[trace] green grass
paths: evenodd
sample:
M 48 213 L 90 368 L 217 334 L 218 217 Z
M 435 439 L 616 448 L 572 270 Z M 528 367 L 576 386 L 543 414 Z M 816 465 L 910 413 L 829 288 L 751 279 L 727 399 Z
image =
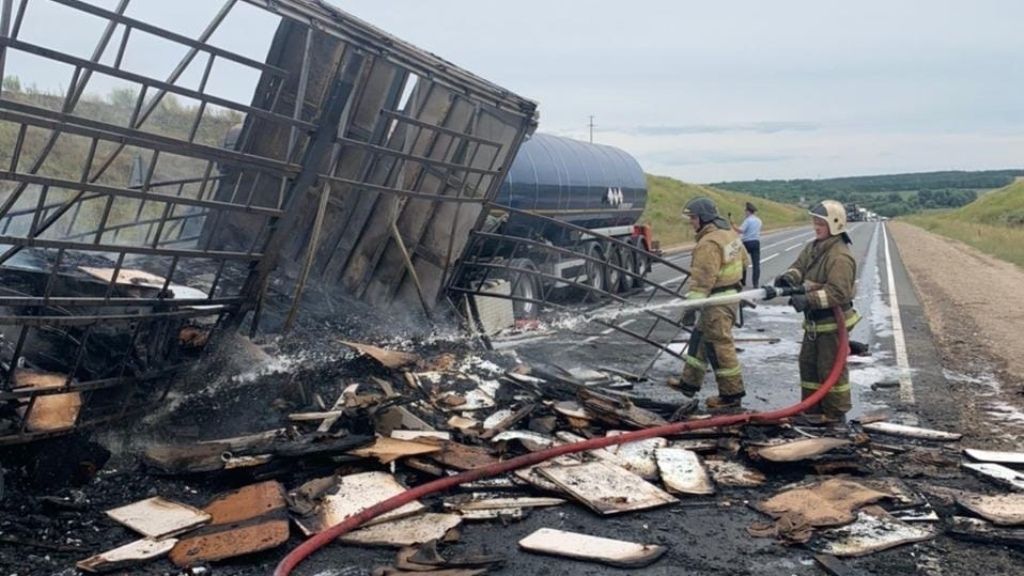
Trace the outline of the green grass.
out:
M 660 240 L 662 247 L 666 248 L 694 241 L 694 234 L 687 221 L 680 213 L 688 201 L 699 196 L 706 196 L 715 201 L 721 214 L 726 217 L 731 213 L 733 221 L 738 225 L 744 217 L 744 206 L 747 201 L 753 202 L 758 208 L 758 214 L 767 230 L 808 223 L 809 219 L 805 210 L 798 207 L 779 203 L 741 193 L 722 190 L 712 187 L 685 183 L 668 177 L 648 175 L 648 200 L 646 209 L 642 217 L 642 222 L 651 224 L 656 239 Z
M 904 220 L 930 231 L 959 240 L 991 255 L 1024 267 L 1024 181 L 1018 180 L 1009 186 L 987 193 L 974 202 L 956 210 L 937 211 L 909 216 Z
M 39 175 L 77 182 L 81 179 L 90 155 L 91 141 L 83 136 L 61 133 L 51 151 L 35 172 Z M 96 182 L 121 188 L 129 183 L 133 163 L 136 156 L 140 158 L 143 169 L 149 169 L 152 151 L 129 146 L 118 152 L 114 141 L 101 141 L 97 146 L 90 168 L 90 174 L 95 175 L 98 168 L 109 161 L 109 165 Z M 78 103 L 72 113 L 83 118 L 125 126 L 135 105 L 135 93 L 127 90 L 116 90 L 105 96 L 87 94 Z M 188 105 L 171 95 L 167 95 L 142 126 L 142 130 L 164 136 L 186 139 L 198 111 L 197 107 Z M 80 201 L 76 208 L 67 212 L 48 232 L 52 237 L 94 231 L 107 207 L 108 197 Z M 146 202 L 117 196 L 111 204 L 106 227 L 129 225 L 138 217 L 143 220 L 160 217 L 166 205 L 159 202 Z M 164 152 L 158 158 L 151 181 L 157 182 L 202 176 L 206 167 L 206 161 Z M 242 120 L 242 116 L 232 111 L 206 108 L 196 131 L 195 142 L 219 147 L 230 126 Z M 59 95 L 21 89 L 20 84 L 8 78 L 4 83 L 3 99 L 58 111 L 64 99 Z M 51 135 L 51 130 L 32 127 L 24 133 L 16 171 L 29 173 Z M 19 124 L 0 120 L 0 166 L 9 167 L 19 136 Z M 31 186 L 19 195 L 12 208 L 14 212 L 32 211 L 37 206 L 41 192 L 38 186 Z M 68 201 L 76 195 L 77 190 L 52 187 L 47 190 L 46 202 L 52 204 Z M 148 227 L 138 226 L 121 231 L 120 241 L 140 242 Z M 7 201 L 15 186 L 13 182 L 0 180 L 0 202 Z M 199 193 L 199 184 L 189 184 L 180 193 L 194 198 Z M 177 194 L 176 187 L 154 189 L 154 193 Z M 23 217 L 16 222 L 26 226 L 29 218 Z

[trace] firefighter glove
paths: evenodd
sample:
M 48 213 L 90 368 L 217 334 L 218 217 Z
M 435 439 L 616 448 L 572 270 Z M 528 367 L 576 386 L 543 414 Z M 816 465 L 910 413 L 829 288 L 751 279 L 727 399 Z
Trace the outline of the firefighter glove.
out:
M 696 324 L 697 316 L 697 308 L 690 308 L 685 311 L 682 318 L 681 322 L 683 326 L 688 327 L 692 327 Z
M 799 284 L 798 272 L 794 270 L 790 270 L 782 275 L 775 278 L 774 282 L 774 286 L 779 287 L 792 287 Z
M 809 308 L 809 304 L 807 296 L 802 294 L 791 296 L 790 301 L 790 305 L 798 312 L 803 312 Z

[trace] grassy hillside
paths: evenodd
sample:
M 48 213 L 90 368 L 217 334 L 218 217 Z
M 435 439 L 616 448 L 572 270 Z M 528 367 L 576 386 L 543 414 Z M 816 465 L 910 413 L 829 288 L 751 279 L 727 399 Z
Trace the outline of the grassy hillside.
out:
M 766 229 L 770 229 L 808 223 L 806 211 L 798 207 L 779 203 L 741 193 L 722 190 L 712 187 L 689 184 L 667 177 L 648 175 L 648 204 L 641 220 L 651 224 L 656 238 L 660 240 L 664 248 L 693 241 L 694 235 L 688 223 L 681 215 L 684 205 L 690 200 L 699 196 L 707 196 L 716 202 L 722 215 L 727 216 L 730 212 L 734 223 L 738 224 L 744 218 L 744 206 L 747 201 L 753 202 L 758 208 L 758 213 L 764 223 Z
M 1013 184 L 981 196 L 974 202 L 956 210 L 924 213 L 907 217 L 907 221 L 929 230 L 964 242 L 992 255 L 1024 267 L 1024 181 L 1018 179 Z
M 95 182 L 118 187 L 130 184 L 134 163 L 146 170 L 151 164 L 152 154 L 149 150 L 128 146 L 119 152 L 115 141 L 104 140 L 97 145 L 90 172 L 94 178 L 100 166 L 110 164 Z M 37 171 L 39 175 L 73 181 L 80 179 L 90 154 L 91 140 L 86 137 L 64 132 L 57 139 L 53 148 Z M 132 115 L 137 94 L 127 89 L 118 89 L 106 95 L 86 94 L 75 106 L 73 114 L 80 117 L 124 126 Z M 140 128 L 144 131 L 186 140 L 199 110 L 168 93 Z M 80 201 L 76 209 L 67 213 L 49 232 L 55 236 L 81 234 L 94 231 L 106 209 L 107 197 L 95 197 Z M 234 111 L 206 107 L 196 131 L 195 142 L 219 147 L 230 127 L 242 120 L 242 116 Z M 201 176 L 207 167 L 201 159 L 163 152 L 157 159 L 152 178 L 154 183 Z M 111 205 L 107 226 L 113 227 L 160 216 L 165 207 L 159 203 L 119 198 Z M 23 89 L 17 78 L 7 76 L 3 82 L 2 99 L 55 111 L 60 111 L 64 100 L 61 95 L 45 93 L 31 88 Z M 16 171 L 29 172 L 51 137 L 51 130 L 33 127 L 25 131 Z M 43 192 L 40 187 L 32 185 L 20 193 L 11 210 L 23 214 L 7 223 L 16 234 L 25 233 Z M 21 126 L 13 122 L 0 121 L 0 166 L 10 166 Z M 63 203 L 76 195 L 76 190 L 51 187 L 46 192 L 45 200 L 51 204 Z M 163 188 L 160 192 L 195 197 L 199 192 L 200 184 L 192 183 L 181 189 Z M 120 237 L 129 241 L 139 241 L 146 227 L 125 228 Z M 0 181 L 0 201 L 7 201 L 16 184 L 12 181 Z

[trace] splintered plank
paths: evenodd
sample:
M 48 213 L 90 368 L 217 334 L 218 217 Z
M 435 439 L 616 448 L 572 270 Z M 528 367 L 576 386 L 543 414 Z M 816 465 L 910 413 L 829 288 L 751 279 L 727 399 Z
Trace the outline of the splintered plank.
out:
M 755 487 L 763 485 L 766 481 L 765 475 L 758 471 L 737 462 L 722 460 L 705 460 L 704 464 L 708 469 L 715 483 L 720 486 L 729 487 Z
M 285 543 L 291 535 L 284 489 L 278 481 L 267 481 L 246 486 L 215 498 L 203 510 L 213 518 L 210 525 L 184 536 L 170 552 L 170 559 L 176 566 L 185 567 L 241 556 L 274 548 Z
M 708 473 L 697 454 L 689 450 L 677 448 L 662 448 L 655 451 L 658 467 L 664 484 L 672 493 L 695 495 L 709 495 L 714 493 L 714 487 L 709 478 Z
M 355 474 L 340 477 L 337 482 L 337 491 L 324 497 L 312 516 L 295 520 L 301 530 L 308 536 L 315 534 L 346 519 L 369 507 L 405 491 L 405 487 L 389 474 L 375 471 Z M 381 523 L 418 513 L 423 509 L 423 505 L 416 500 L 373 520 L 369 523 Z
M 525 508 L 546 507 L 555 506 L 563 504 L 565 500 L 560 498 L 546 497 L 500 497 L 496 498 L 475 499 L 462 502 L 453 502 L 444 504 L 446 507 L 460 511 L 479 510 L 500 510 L 516 508 Z
M 779 463 L 800 461 L 818 456 L 839 447 L 850 445 L 850 440 L 831 438 L 814 438 L 812 439 L 803 439 L 759 449 L 757 453 L 760 457 L 766 460 Z
M 396 430 L 408 430 L 431 431 L 435 430 L 429 424 L 403 406 L 392 406 L 376 414 L 374 418 L 374 429 L 379 434 L 388 434 Z
M 77 562 L 76 567 L 83 571 L 94 573 L 106 572 L 130 567 L 157 559 L 169 553 L 179 540 L 172 538 L 161 540 L 155 540 L 147 538 L 130 543 Z
M 536 432 L 520 430 L 512 430 L 499 433 L 491 438 L 492 443 L 518 441 L 523 447 L 532 452 L 552 447 L 556 443 L 554 439 L 549 436 Z
M 956 502 L 964 508 L 999 526 L 1015 526 L 1024 524 L 1024 493 L 1016 493 L 991 496 L 976 494 L 962 494 L 956 498 Z
M 409 353 L 384 349 L 376 346 L 342 340 L 340 343 L 353 349 L 363 355 L 373 359 L 383 366 L 390 369 L 399 369 L 414 365 L 421 360 L 418 355 Z
M 963 451 L 967 456 L 976 461 L 993 463 L 1007 465 L 1024 465 L 1024 452 L 995 451 L 969 448 L 965 448 Z
M 412 440 L 410 441 L 435 439 L 442 440 L 451 440 L 451 432 L 424 430 L 395 430 L 391 432 L 390 437 L 399 440 Z
M 596 512 L 607 515 L 651 508 L 677 502 L 676 498 L 624 468 L 600 461 L 596 461 L 577 465 L 542 467 L 535 470 L 563 490 Z
M 544 466 L 543 464 L 517 469 L 512 474 L 519 480 L 540 490 L 553 493 L 563 493 L 563 490 L 556 484 L 547 479 L 545 476 L 541 475 L 539 471 Z
M 827 540 L 820 551 L 838 557 L 860 557 L 899 546 L 923 541 L 936 537 L 938 531 L 926 526 L 908 524 L 882 514 L 877 515 L 860 511 L 855 522 L 846 526 L 826 531 L 821 535 Z
M 484 449 L 474 446 L 470 446 L 451 441 L 443 441 L 438 444 L 441 450 L 430 454 L 427 457 L 445 466 L 461 470 L 468 470 L 496 463 L 497 459 Z
M 954 516 L 950 521 L 948 528 L 948 534 L 956 538 L 982 543 L 1013 547 L 1019 549 L 1024 549 L 1024 531 L 1016 528 L 1007 528 L 997 527 L 980 519 L 958 516 Z
M 442 539 L 449 530 L 458 526 L 462 520 L 458 514 L 426 513 L 420 515 L 402 518 L 374 525 L 351 532 L 339 537 L 339 542 L 371 546 L 401 547 L 418 545 L 429 541 Z
M 140 286 L 159 289 L 163 287 L 166 282 L 166 278 L 141 270 L 124 268 L 117 270 L 113 268 L 80 266 L 79 270 L 105 283 L 110 282 L 116 271 L 117 275 L 115 282 L 116 284 L 125 285 Z
M 1024 473 L 1012 469 L 998 464 L 990 463 L 976 463 L 964 462 L 961 466 L 997 484 L 1005 486 L 1017 491 L 1024 491 Z
M 658 479 L 659 471 L 655 456 L 656 451 L 666 447 L 668 443 L 666 439 L 659 437 L 647 439 L 610 446 L 607 451 L 611 453 L 619 460 L 618 464 L 630 471 L 635 473 L 648 480 Z M 617 436 L 625 433 L 621 431 L 609 431 L 606 436 Z
M 506 508 L 502 509 L 463 510 L 458 510 L 458 513 L 464 521 L 488 521 L 499 520 L 503 522 L 516 521 L 522 520 L 526 516 L 526 511 L 522 508 Z
M 19 406 L 17 410 L 19 416 L 25 416 L 28 411 L 25 423 L 26 430 L 32 432 L 49 432 L 69 429 L 74 426 L 82 406 L 81 392 L 74 392 L 36 396 L 31 405 Z M 67 380 L 66 374 L 39 371 L 21 368 L 14 371 L 14 389 L 29 388 L 41 390 L 63 388 Z
M 863 429 L 870 432 L 917 439 L 939 441 L 956 441 L 962 439 L 962 434 L 942 431 L 886 422 L 872 422 L 863 425 Z
M 377 437 L 373 444 L 352 450 L 348 454 L 369 458 L 377 458 L 383 465 L 404 457 L 422 455 L 437 452 L 441 450 L 439 446 L 425 443 L 388 437 Z
M 623 462 L 617 458 L 616 455 L 606 449 L 601 448 L 588 451 L 585 453 L 597 459 L 607 461 L 620 466 Z M 559 431 L 555 433 L 556 438 L 566 443 L 576 443 L 585 441 L 587 439 L 567 431 Z
M 547 528 L 541 528 L 519 541 L 519 546 L 528 551 L 600 563 L 622 568 L 640 568 L 651 564 L 663 555 L 668 549 L 664 546 L 636 543 Z
M 188 530 L 209 522 L 211 515 L 193 507 L 157 496 L 107 511 L 106 514 L 115 521 L 147 537 L 156 539 L 181 533 Z

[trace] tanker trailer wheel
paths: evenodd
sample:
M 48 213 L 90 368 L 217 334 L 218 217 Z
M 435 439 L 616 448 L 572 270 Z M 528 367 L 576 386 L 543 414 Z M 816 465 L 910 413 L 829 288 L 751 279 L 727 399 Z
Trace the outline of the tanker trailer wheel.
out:
M 521 272 L 509 271 L 513 300 L 513 311 L 516 319 L 530 320 L 538 316 L 540 309 L 540 304 L 529 300 L 542 300 L 541 280 L 537 275 Z M 517 258 L 510 261 L 510 267 L 538 272 L 537 266 L 528 258 Z
M 634 275 L 627 280 L 632 288 L 639 288 L 643 286 L 644 282 L 642 279 L 647 265 L 647 258 L 642 239 L 638 237 L 630 243 L 633 249 L 629 251 L 631 262 L 629 267 L 632 271 Z
M 585 250 L 585 254 L 590 258 L 595 260 L 586 260 L 584 267 L 586 278 L 585 284 L 590 288 L 587 295 L 587 300 L 597 300 L 605 295 L 602 293 L 608 292 L 608 268 L 604 265 L 605 258 L 604 251 L 601 245 L 596 242 L 589 242 Z
M 622 254 L 622 267 L 630 273 L 628 274 L 623 273 L 623 278 L 621 284 L 623 292 L 628 292 L 638 287 L 641 283 L 637 277 L 638 264 L 637 263 L 638 255 L 631 243 L 629 247 L 617 247 Z
M 608 290 L 611 293 L 616 294 L 624 292 L 628 290 L 627 281 L 627 275 L 615 268 L 626 268 L 625 263 L 625 255 L 621 247 L 613 244 L 609 244 L 606 249 L 609 254 L 607 270 Z

